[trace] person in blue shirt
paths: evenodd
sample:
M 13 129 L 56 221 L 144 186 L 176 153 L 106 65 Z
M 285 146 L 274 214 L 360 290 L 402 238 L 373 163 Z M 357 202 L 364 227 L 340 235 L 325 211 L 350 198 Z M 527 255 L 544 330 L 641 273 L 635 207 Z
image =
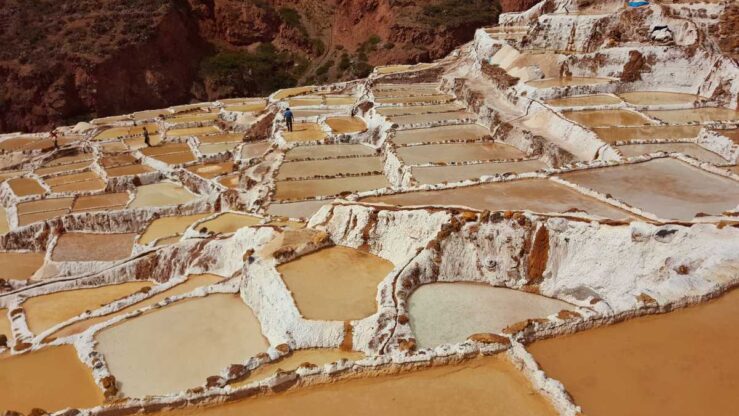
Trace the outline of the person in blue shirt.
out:
M 284 114 L 284 115 L 289 133 L 293 131 L 293 119 L 294 117 L 292 112 L 290 108 L 287 108 Z

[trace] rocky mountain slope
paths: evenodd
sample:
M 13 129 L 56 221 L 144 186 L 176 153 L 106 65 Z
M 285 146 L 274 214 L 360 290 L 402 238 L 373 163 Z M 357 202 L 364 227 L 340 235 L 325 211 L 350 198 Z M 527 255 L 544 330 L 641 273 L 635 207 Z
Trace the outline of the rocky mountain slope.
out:
M 0 20 L 7 23 L 0 28 L 0 40 L 5 47 L 0 50 L 0 131 L 35 131 L 84 119 L 182 103 L 234 96 L 256 96 L 287 86 L 325 82 L 366 76 L 374 65 L 389 63 L 412 63 L 440 58 L 457 46 L 472 39 L 475 28 L 496 22 L 500 7 L 498 0 L 328 0 L 104 0 L 5 0 L 0 3 Z M 504 1 L 506 11 L 528 7 L 530 1 Z

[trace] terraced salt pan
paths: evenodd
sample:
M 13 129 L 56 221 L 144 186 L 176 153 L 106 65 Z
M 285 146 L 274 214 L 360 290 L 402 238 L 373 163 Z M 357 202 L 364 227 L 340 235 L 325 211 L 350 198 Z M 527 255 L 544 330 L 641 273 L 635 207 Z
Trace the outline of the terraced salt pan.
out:
M 436 86 L 417 86 L 413 84 L 409 84 L 406 88 L 382 89 L 373 88 L 373 93 L 376 99 L 395 98 L 424 97 L 445 95 L 443 96 L 451 97 L 451 96 L 441 93 Z
M 7 309 L 0 309 L 0 336 L 6 336 L 6 342 L 11 343 L 13 338 L 11 323 L 9 318 Z
M 273 98 L 276 100 L 282 100 L 288 98 L 305 94 L 312 92 L 317 88 L 313 86 L 305 86 L 303 87 L 299 87 L 283 89 L 278 91 L 273 94 Z
M 739 145 L 739 127 L 734 129 L 718 130 L 717 132 L 733 141 L 733 143 Z
M 8 180 L 8 184 L 15 195 L 19 197 L 29 196 L 34 195 L 43 195 L 46 191 L 36 179 L 30 178 L 16 178 Z
M 346 134 L 362 132 L 367 130 L 367 126 L 364 121 L 360 118 L 356 117 L 330 117 L 326 119 L 326 123 L 331 127 L 332 131 L 337 134 Z
M 656 105 L 685 104 L 691 104 L 701 99 L 700 96 L 693 94 L 669 92 L 651 91 L 641 91 L 637 92 L 631 92 L 618 94 L 626 102 L 630 104 L 647 106 Z
M 166 134 L 170 137 L 199 136 L 200 135 L 212 134 L 221 133 L 221 131 L 218 127 L 214 126 L 207 126 L 203 127 L 198 127 L 168 130 Z
M 37 335 L 59 323 L 64 322 L 79 315 L 88 310 L 94 310 L 113 301 L 121 299 L 141 290 L 152 286 L 151 282 L 130 282 L 93 288 L 79 289 L 57 292 L 30 298 L 23 302 L 22 306 L 25 312 L 29 329 Z
M 269 344 L 262 335 L 258 320 L 237 294 L 214 294 L 206 297 L 183 301 L 127 321 L 96 334 L 97 350 L 103 354 L 111 372 L 116 377 L 121 392 L 130 397 L 142 397 L 148 395 L 158 395 L 181 391 L 204 384 L 207 377 L 215 375 L 231 364 L 243 362 L 268 348 Z
M 295 118 L 298 119 L 302 118 L 315 117 L 326 116 L 336 112 L 336 110 L 328 109 L 322 108 L 324 109 L 314 109 L 302 108 L 292 109 Z
M 558 212 L 564 212 L 574 209 L 582 210 L 591 214 L 607 218 L 618 219 L 632 217 L 629 213 L 589 197 L 567 187 L 546 179 L 528 179 L 508 182 L 492 183 L 476 186 L 456 188 L 437 191 L 427 191 L 363 198 L 362 202 L 380 202 L 390 204 L 407 206 L 424 205 L 448 205 L 465 206 L 481 210 L 499 211 L 504 210 L 528 210 L 541 213 Z
M 622 141 L 645 140 L 684 139 L 693 138 L 697 137 L 701 130 L 701 126 L 691 125 L 683 125 L 679 126 L 650 126 L 628 127 L 593 128 L 593 131 L 598 135 L 600 139 L 610 144 Z
M 723 108 L 693 108 L 695 109 L 673 110 L 664 110 L 646 111 L 645 113 L 651 116 L 669 124 L 684 124 L 692 122 L 703 123 L 726 121 L 739 121 L 739 111 Z
M 571 77 L 569 78 L 555 78 L 538 80 L 528 81 L 526 84 L 532 87 L 541 89 L 545 88 L 562 87 L 607 84 L 613 80 L 606 78 L 580 77 Z
M 81 196 L 76 199 L 71 210 L 74 212 L 91 211 L 105 211 L 121 209 L 125 208 L 129 200 L 130 196 L 127 192 L 122 192 L 120 193 L 110 193 L 88 196 Z
M 295 123 L 292 133 L 285 130 L 282 131 L 282 135 L 287 142 L 291 142 L 314 141 L 326 139 L 326 134 L 317 123 Z
M 40 176 L 51 175 L 77 170 L 85 169 L 91 166 L 92 161 L 83 161 L 83 162 L 67 164 L 53 166 L 35 169 L 34 173 Z
M 577 96 L 554 99 L 544 100 L 547 105 L 558 107 L 578 107 L 608 105 L 616 105 L 622 102 L 619 98 L 611 95 L 588 95 L 584 96 Z
M 739 324 L 739 291 L 734 290 L 713 302 L 665 314 L 638 318 L 617 324 L 538 342 L 527 347 L 548 375 L 561 381 L 585 414 L 599 415 L 658 414 L 681 416 L 704 414 L 723 415 L 734 414 L 739 404 L 739 362 L 735 359 L 739 341 L 739 331 L 735 330 Z
M 110 177 L 118 177 L 135 175 L 139 175 L 147 173 L 154 172 L 154 169 L 144 165 L 138 164 L 133 165 L 121 166 L 109 168 L 106 169 L 106 174 Z
M 604 194 L 609 194 L 629 204 L 666 219 L 692 220 L 697 213 L 720 214 L 725 211 L 735 209 L 739 203 L 739 182 L 709 173 L 672 158 L 661 158 L 642 163 L 568 173 L 561 175 L 563 179 L 595 190 Z
M 139 150 L 145 155 L 169 164 L 180 164 L 195 161 L 196 159 L 187 143 L 174 143 L 159 146 L 147 147 Z
M 456 111 L 454 112 L 431 113 L 425 114 L 418 114 L 402 116 L 397 116 L 389 117 L 389 119 L 392 123 L 400 125 L 414 125 L 426 123 L 432 123 L 448 121 L 474 120 L 478 119 L 476 115 L 472 113 L 463 111 Z
M 197 229 L 200 230 L 204 228 L 211 232 L 218 234 L 228 234 L 233 233 L 242 228 L 258 225 L 261 221 L 260 218 L 249 215 L 229 212 L 221 214 L 214 218 L 203 222 L 198 225 Z
M 216 112 L 194 112 L 190 113 L 186 113 L 170 117 L 165 120 L 170 123 L 180 123 L 201 122 L 214 121 L 218 119 L 219 114 Z
M 538 160 L 528 160 L 530 161 L 512 162 L 498 162 L 467 165 L 451 166 L 415 167 L 412 168 L 412 175 L 420 184 L 436 184 L 444 182 L 456 182 L 469 179 L 479 178 L 483 176 L 510 173 L 516 173 L 531 172 L 547 168 L 548 167 L 545 163 Z
M 233 171 L 234 169 L 234 164 L 232 160 L 227 162 L 215 163 L 202 164 L 190 166 L 185 169 L 205 179 L 212 179 L 218 176 L 224 175 Z
M 266 103 L 252 103 L 254 104 L 232 105 L 224 106 L 224 110 L 228 111 L 237 112 L 256 112 L 263 111 L 266 107 Z
M 152 221 L 141 236 L 138 243 L 144 245 L 148 244 L 162 238 L 178 236 L 182 235 L 188 227 L 197 221 L 211 215 L 210 213 L 199 214 L 184 216 L 163 217 Z
M 406 115 L 413 115 L 431 113 L 455 112 L 464 109 L 464 106 L 457 104 L 441 104 L 437 105 L 425 105 L 411 106 L 378 108 L 376 113 L 388 117 Z
M 649 119 L 638 113 L 627 110 L 592 110 L 588 111 L 566 111 L 561 114 L 571 120 L 589 128 L 600 127 L 638 126 L 653 124 Z
M 72 206 L 74 198 L 57 198 L 55 199 L 46 199 L 21 203 L 16 206 L 17 209 L 19 225 L 24 226 L 38 221 L 42 221 L 56 217 L 68 214 Z
M 135 197 L 128 207 L 133 208 L 142 208 L 172 206 L 183 204 L 190 202 L 196 199 L 195 195 L 181 185 L 168 182 L 163 182 L 154 184 L 141 186 L 137 188 Z
M 9 280 L 27 280 L 43 265 L 44 261 L 45 253 L 25 252 L 0 252 L 0 279 Z
M 43 180 L 51 188 L 52 192 L 58 193 L 65 192 L 81 192 L 86 191 L 101 190 L 105 188 L 106 184 L 98 174 L 92 171 L 56 176 L 49 178 Z
M 136 233 L 114 234 L 78 233 L 73 232 L 63 234 L 58 240 L 51 257 L 53 261 L 114 261 L 124 259 L 130 257 Z
M 7 217 L 7 212 L 5 208 L 0 205 L 0 235 L 6 234 L 6 233 L 10 231 L 10 229 Z
M 40 139 L 36 138 L 13 138 L 1 141 L 0 142 L 0 151 L 11 152 L 42 150 L 48 150 L 54 147 L 53 140 L 44 138 Z M 68 138 L 60 137 L 58 141 L 60 146 L 65 146 L 77 140 Z
M 432 348 L 442 344 L 463 342 L 471 335 L 479 333 L 499 333 L 508 326 L 527 319 L 544 318 L 565 309 L 573 309 L 572 305 L 562 301 L 511 289 L 494 287 L 480 283 L 455 282 L 457 283 L 437 283 L 422 285 L 413 292 L 409 299 L 410 322 L 418 345 L 423 348 Z
M 419 104 L 423 103 L 432 104 L 440 102 L 444 103 L 453 101 L 454 97 L 444 94 L 438 93 L 440 94 L 414 96 L 396 97 L 392 97 L 376 98 L 375 100 L 377 104 Z
M 203 287 L 222 281 L 224 277 L 210 274 L 205 274 L 201 275 L 189 275 L 186 281 L 140 302 L 135 303 L 111 314 L 79 321 L 65 327 L 50 335 L 45 341 L 49 341 L 54 338 L 60 338 L 81 333 L 93 326 L 140 309 L 159 303 L 167 298 L 182 295 Z
M 626 157 L 630 157 L 659 152 L 668 152 L 683 153 L 705 162 L 716 164 L 725 164 L 729 162 L 719 155 L 708 150 L 694 143 L 659 143 L 655 144 L 638 144 L 618 146 L 618 148 Z
M 302 218 L 306 219 L 311 217 L 324 205 L 331 203 L 331 201 L 325 200 L 320 200 L 318 201 L 305 201 L 282 203 L 276 203 L 274 202 L 270 204 L 267 210 L 268 215 L 290 218 Z
M 373 175 L 369 176 L 365 176 L 325 179 L 314 179 L 294 181 L 277 181 L 275 190 L 274 199 L 279 200 L 288 200 L 303 199 L 316 196 L 332 196 L 344 193 L 353 193 L 389 187 L 390 183 L 384 175 Z
M 395 266 L 391 262 L 363 251 L 346 247 L 336 246 L 320 250 L 279 266 L 278 269 L 286 285 L 291 292 L 301 315 L 307 319 L 341 321 L 360 319 L 373 314 L 377 309 L 377 286 Z
M 241 142 L 244 138 L 244 133 L 222 133 L 224 134 L 219 134 L 203 136 L 199 136 L 198 139 L 201 143 L 237 143 Z
M 103 400 L 102 392 L 95 383 L 90 369 L 79 360 L 75 347 L 69 344 L 45 349 L 27 354 L 0 359 L 0 383 L 2 390 L 0 397 L 0 409 L 13 410 L 28 414 L 34 407 L 53 412 L 68 408 L 87 408 L 102 404 Z
M 429 128 L 402 130 L 397 131 L 392 141 L 397 144 L 428 143 L 434 143 L 452 140 L 476 140 L 491 135 L 489 130 L 477 124 L 466 124 L 462 125 L 444 126 Z
M 262 142 L 249 143 L 242 146 L 241 151 L 241 155 L 243 159 L 249 159 L 262 156 L 270 147 L 270 143 L 267 141 L 260 141 Z
M 131 115 L 134 120 L 149 120 L 157 118 L 157 117 L 171 115 L 171 112 L 167 109 L 160 109 L 156 110 L 150 110 L 135 112 Z
M 235 172 L 224 176 L 218 179 L 218 183 L 230 189 L 239 189 L 240 185 L 240 176 L 241 176 L 239 172 Z
M 344 359 L 355 361 L 364 357 L 363 353 L 334 349 L 305 349 L 293 351 L 290 355 L 279 360 L 262 366 L 251 372 L 243 379 L 229 384 L 234 388 L 238 388 L 259 380 L 267 378 L 279 371 L 292 371 L 300 367 L 304 364 L 309 363 L 320 367 Z
M 99 141 L 110 140 L 123 137 L 138 135 L 142 135 L 145 127 L 150 134 L 154 134 L 158 132 L 158 128 L 156 124 L 145 124 L 147 125 L 124 127 L 116 127 L 105 129 L 93 137 L 93 140 Z
M 557 413 L 545 399 L 535 392 L 530 383 L 504 355 L 480 358 L 455 365 L 441 366 L 393 375 L 382 375 L 318 385 L 259 398 L 252 398 L 212 408 L 181 410 L 173 411 L 172 416 L 194 415 L 217 416 L 296 414 L 334 416 L 345 416 L 350 408 L 352 416 L 373 416 L 378 414 L 392 416 L 439 416 L 443 415 L 478 416 L 483 408 L 486 415 L 505 416 L 557 415 Z
M 465 162 L 481 160 L 502 160 L 523 158 L 525 154 L 516 148 L 505 144 L 488 142 L 490 143 L 469 143 L 435 144 L 398 148 L 396 151 L 399 157 L 407 164 L 442 163 L 459 162 Z
M 122 150 L 118 150 L 121 151 L 136 150 L 148 147 L 145 142 L 143 136 L 134 137 L 123 139 L 123 143 L 125 143 L 125 148 Z M 159 145 L 163 142 L 162 137 L 158 134 L 150 134 L 150 145 L 155 146 Z
M 86 153 L 80 153 L 68 156 L 59 157 L 46 162 L 43 166 L 46 167 L 53 167 L 57 166 L 74 164 L 79 162 L 88 161 L 94 161 L 94 154 L 90 152 Z
M 198 147 L 198 148 L 201 153 L 205 155 L 213 155 L 226 152 L 233 152 L 238 144 L 236 143 L 231 143 L 225 142 L 227 143 L 223 143 L 203 144 Z
M 336 158 L 351 156 L 371 156 L 377 153 L 375 149 L 369 146 L 358 144 L 330 144 L 326 145 L 306 146 L 296 147 L 288 151 L 285 156 L 285 160 L 288 161 L 299 159 L 313 159 Z
M 312 160 L 289 162 L 284 163 L 280 168 L 276 179 L 281 180 L 289 178 L 298 178 L 324 176 L 332 176 L 343 174 L 381 173 L 383 171 L 384 163 L 382 157 L 369 156 L 371 157 Z

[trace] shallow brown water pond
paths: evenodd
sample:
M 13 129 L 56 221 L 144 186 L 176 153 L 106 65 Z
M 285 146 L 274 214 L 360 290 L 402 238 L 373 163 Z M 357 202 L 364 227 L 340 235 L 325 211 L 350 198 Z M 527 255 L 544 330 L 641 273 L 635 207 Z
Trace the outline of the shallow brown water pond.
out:
M 0 279 L 11 280 L 27 280 L 43 265 L 44 261 L 45 253 L 23 252 L 0 252 Z
M 494 416 L 537 416 L 557 414 L 548 402 L 534 391 L 530 383 L 504 355 L 480 358 L 455 365 L 442 366 L 394 375 L 371 377 L 309 387 L 294 391 L 245 400 L 217 407 L 176 411 L 173 416 L 192 415 L 217 416 L 256 415 L 280 415 L 367 416 L 434 416 L 438 415 L 475 416 L 482 414 Z
M 261 333 L 260 324 L 251 310 L 237 294 L 213 294 L 206 297 L 182 301 L 129 320 L 96 334 L 98 349 L 104 355 L 112 374 L 116 376 L 122 392 L 131 397 L 171 393 L 204 384 L 207 377 L 218 374 L 223 369 L 234 363 L 242 363 L 258 353 L 267 351 L 269 344 Z
M 736 358 L 739 341 L 739 290 L 735 290 L 713 302 L 666 314 L 638 318 L 614 325 L 534 343 L 528 348 L 548 375 L 561 381 L 587 415 L 597 416 L 648 415 L 735 415 L 739 404 L 739 362 Z
M 12 357 L 0 358 L 0 385 L 2 389 L 0 396 L 0 409 L 13 410 L 27 413 L 34 408 L 40 408 L 50 412 L 61 410 L 68 407 L 75 408 L 87 408 L 101 404 L 103 400 L 102 391 L 95 383 L 90 369 L 79 360 L 75 348 L 69 344 L 63 346 L 47 348 L 36 352 Z
M 303 316 L 307 319 L 342 321 L 365 318 L 375 312 L 377 308 L 376 298 L 378 285 L 394 267 L 391 262 L 363 251 L 346 247 L 337 246 L 320 250 L 279 266 L 278 270 L 294 298 L 298 308 Z

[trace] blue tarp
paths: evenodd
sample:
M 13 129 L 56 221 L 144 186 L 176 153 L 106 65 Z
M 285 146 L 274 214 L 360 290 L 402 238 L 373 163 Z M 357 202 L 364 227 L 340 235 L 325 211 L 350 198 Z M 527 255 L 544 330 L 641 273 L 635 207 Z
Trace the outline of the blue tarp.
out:
M 628 3 L 629 7 L 639 7 L 649 5 L 649 1 L 645 1 L 641 0 L 643 1 L 629 1 Z

